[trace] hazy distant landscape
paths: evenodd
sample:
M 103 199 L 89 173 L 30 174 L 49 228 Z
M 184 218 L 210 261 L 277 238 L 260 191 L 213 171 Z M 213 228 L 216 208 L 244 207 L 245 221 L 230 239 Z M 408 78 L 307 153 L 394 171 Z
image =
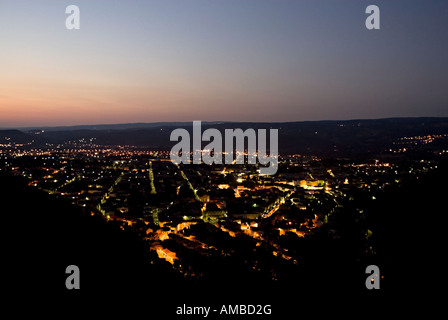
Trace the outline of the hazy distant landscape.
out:
M 202 122 L 202 130 L 212 127 L 224 132 L 225 129 L 233 129 L 240 128 L 244 130 L 249 128 L 258 129 L 273 128 L 279 130 L 279 153 L 295 153 L 337 157 L 383 154 L 394 146 L 399 138 L 432 135 L 448 134 L 448 118 L 389 118 L 385 119 L 333 121 L 316 121 L 273 123 L 249 122 Z M 160 123 L 147 123 L 62 127 L 25 128 L 8 130 L 0 130 L 0 143 L 30 143 L 29 147 L 41 147 L 78 141 L 82 139 L 100 145 L 122 145 L 142 147 L 154 150 L 170 150 L 175 143 L 170 141 L 170 133 L 176 128 L 185 128 L 191 132 L 192 123 L 184 122 L 162 122 Z M 425 151 L 424 147 L 417 151 Z

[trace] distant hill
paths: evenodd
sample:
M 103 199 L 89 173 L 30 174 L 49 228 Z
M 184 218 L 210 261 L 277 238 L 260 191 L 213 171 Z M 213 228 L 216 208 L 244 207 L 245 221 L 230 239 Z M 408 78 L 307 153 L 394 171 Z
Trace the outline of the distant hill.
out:
M 433 134 L 448 134 L 448 118 L 388 118 L 386 119 L 334 121 L 312 121 L 279 123 L 239 122 L 202 122 L 202 130 L 209 128 L 216 128 L 224 134 L 224 130 L 239 128 L 245 130 L 249 128 L 258 129 L 279 129 L 279 152 L 284 153 L 295 153 L 342 157 L 347 156 L 370 155 L 379 153 L 399 138 Z M 90 141 L 102 145 L 130 145 L 160 150 L 170 150 L 175 143 L 170 141 L 170 134 L 174 128 L 184 128 L 192 133 L 192 122 L 165 122 L 161 123 L 146 123 L 88 126 L 65 127 L 60 130 L 56 128 L 46 129 L 38 134 L 34 131 L 25 132 L 17 130 L 0 130 L 0 141 L 6 141 L 4 137 L 9 137 L 13 142 L 35 140 L 36 146 L 44 146 L 48 143 L 58 144 L 70 141 Z
M 133 129 L 152 128 L 166 126 L 173 126 L 188 125 L 192 122 L 154 122 L 152 123 L 137 123 L 115 124 L 109 124 L 87 125 L 66 126 L 46 127 L 22 127 L 17 129 L 24 131 L 42 130 L 47 131 L 65 131 L 88 130 L 120 130 Z M 220 122 L 205 122 L 209 124 L 223 123 L 222 121 Z
M 12 129 L 14 130 L 0 130 L 0 144 L 8 144 L 11 142 L 13 142 L 17 144 L 29 143 L 33 140 L 33 136 L 19 130 L 18 130 Z

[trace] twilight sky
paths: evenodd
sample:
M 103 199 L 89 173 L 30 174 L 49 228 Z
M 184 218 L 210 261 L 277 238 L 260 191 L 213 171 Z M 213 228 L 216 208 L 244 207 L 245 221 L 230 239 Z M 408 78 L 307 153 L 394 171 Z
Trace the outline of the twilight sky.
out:
M 79 0 L 41 1 L 0 0 L 0 127 L 41 126 L 164 121 L 220 120 L 239 121 L 288 121 L 428 116 L 448 116 L 448 0 L 368 0 L 307 0 L 188 0 L 120 1 Z M 365 26 L 365 9 L 370 4 L 377 4 L 381 11 L 381 30 L 367 30 Z M 80 8 L 80 30 L 67 30 L 65 8 L 72 3 Z

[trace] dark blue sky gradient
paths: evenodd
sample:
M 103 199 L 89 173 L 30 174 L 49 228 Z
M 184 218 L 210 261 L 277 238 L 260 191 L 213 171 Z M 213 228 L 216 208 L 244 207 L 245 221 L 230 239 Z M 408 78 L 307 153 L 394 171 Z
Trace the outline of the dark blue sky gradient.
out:
M 254 121 L 288 121 L 423 116 L 448 116 L 448 1 L 423 0 L 365 1 L 232 0 L 86 1 L 0 1 L 0 126 L 63 125 L 134 122 L 211 120 Z M 71 4 L 79 5 L 81 13 L 81 30 L 65 29 L 65 7 Z M 381 11 L 381 30 L 365 29 L 365 8 L 370 4 L 378 5 Z

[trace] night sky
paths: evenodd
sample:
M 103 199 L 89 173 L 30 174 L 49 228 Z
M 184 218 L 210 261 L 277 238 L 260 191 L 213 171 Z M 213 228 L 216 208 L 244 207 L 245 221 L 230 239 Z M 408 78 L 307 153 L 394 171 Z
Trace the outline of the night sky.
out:
M 343 1 L 324 0 L 205 0 L 101 1 L 96 0 L 40 1 L 0 0 L 0 127 L 38 126 L 195 120 L 260 121 L 288 121 L 381 118 L 387 117 L 448 116 L 448 0 Z M 367 30 L 365 8 L 371 4 L 377 5 L 381 11 L 380 30 Z M 65 8 L 72 3 L 80 8 L 80 30 L 67 30 Z

